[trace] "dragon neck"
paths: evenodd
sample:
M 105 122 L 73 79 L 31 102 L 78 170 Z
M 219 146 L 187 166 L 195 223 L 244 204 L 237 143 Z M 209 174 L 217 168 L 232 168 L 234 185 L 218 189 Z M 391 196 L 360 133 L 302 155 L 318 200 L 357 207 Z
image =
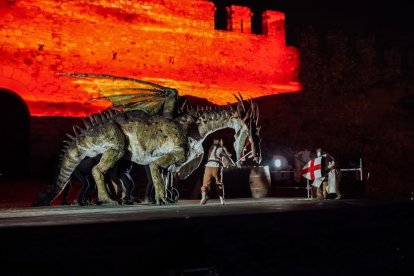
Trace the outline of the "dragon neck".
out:
M 236 156 L 239 160 L 248 135 L 248 129 L 245 123 L 238 116 L 238 112 L 227 108 L 226 109 L 216 110 L 193 110 L 176 118 L 176 122 L 182 126 L 187 136 L 191 138 L 195 143 L 196 147 L 202 148 L 202 144 L 208 135 L 222 129 L 229 128 L 235 130 L 235 137 L 234 148 L 236 152 Z
M 200 116 L 198 117 L 197 122 L 198 131 L 200 135 L 202 141 L 210 134 L 222 129 L 228 128 L 233 129 L 237 133 L 241 126 L 241 120 L 236 117 L 235 113 L 229 110 L 226 109 L 222 110 L 214 111 L 208 110 L 210 111 L 204 111 L 200 112 Z

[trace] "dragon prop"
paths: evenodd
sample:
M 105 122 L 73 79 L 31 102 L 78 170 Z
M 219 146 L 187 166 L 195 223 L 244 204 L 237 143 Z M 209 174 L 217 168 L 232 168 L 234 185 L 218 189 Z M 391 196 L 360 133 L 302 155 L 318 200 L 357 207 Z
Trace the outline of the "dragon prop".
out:
M 247 140 L 250 140 L 251 154 L 257 163 L 261 163 L 260 143 L 258 121 L 259 112 L 257 104 L 251 100 L 245 102 L 239 93 L 236 106 L 230 104 L 223 108 L 194 108 L 186 105 L 186 111 L 182 105 L 179 113 L 174 117 L 178 94 L 176 90 L 171 88 L 130 78 L 126 78 L 107 75 L 85 74 L 64 74 L 70 77 L 78 78 L 77 82 L 86 87 L 86 91 L 100 95 L 97 99 L 105 98 L 111 101 L 115 107 L 98 114 L 94 114 L 83 120 L 86 128 L 74 127 L 74 136 L 70 135 L 63 152 L 56 182 L 41 200 L 40 205 L 48 205 L 59 195 L 70 180 L 73 172 L 77 165 L 85 158 L 102 154 L 100 161 L 92 170 L 92 174 L 97 186 L 98 200 L 103 203 L 115 203 L 110 197 L 105 187 L 104 176 L 122 157 L 144 166 L 149 164 L 155 189 L 155 198 L 157 205 L 166 203 L 165 192 L 160 169 L 165 169 L 183 179 L 189 176 L 194 170 L 198 168 L 203 158 L 204 151 L 202 145 L 205 138 L 210 134 L 218 130 L 226 128 L 234 129 L 235 133 L 234 147 L 237 159 L 240 159 Z

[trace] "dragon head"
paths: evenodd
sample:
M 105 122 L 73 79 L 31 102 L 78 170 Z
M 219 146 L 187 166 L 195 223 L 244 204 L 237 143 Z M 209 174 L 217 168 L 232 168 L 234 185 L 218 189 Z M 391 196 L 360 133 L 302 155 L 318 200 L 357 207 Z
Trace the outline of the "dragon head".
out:
M 246 105 L 241 95 L 239 93 L 239 97 L 235 96 L 237 100 L 237 110 L 236 114 L 240 121 L 244 124 L 243 128 L 248 130 L 248 139 L 245 139 L 243 146 L 244 148 L 250 145 L 251 152 L 248 155 L 253 158 L 254 161 L 258 164 L 260 164 L 262 159 L 261 154 L 261 150 L 260 146 L 261 140 L 259 135 L 261 127 L 258 127 L 259 109 L 257 104 L 250 99 Z

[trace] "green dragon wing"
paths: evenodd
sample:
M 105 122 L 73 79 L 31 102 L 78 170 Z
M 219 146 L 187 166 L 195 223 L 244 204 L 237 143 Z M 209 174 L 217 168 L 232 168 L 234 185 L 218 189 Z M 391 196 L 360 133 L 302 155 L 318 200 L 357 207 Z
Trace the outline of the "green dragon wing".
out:
M 163 112 L 167 117 L 173 112 L 178 94 L 176 89 L 166 87 L 153 83 L 132 78 L 100 74 L 68 73 L 61 73 L 57 75 L 77 78 L 74 83 L 78 84 L 88 93 L 95 96 L 90 100 L 98 100 L 107 99 L 112 103 L 114 108 L 120 109 L 125 111 L 134 110 L 142 110 L 147 112 L 150 114 L 155 114 L 159 112 L 161 108 L 164 108 Z

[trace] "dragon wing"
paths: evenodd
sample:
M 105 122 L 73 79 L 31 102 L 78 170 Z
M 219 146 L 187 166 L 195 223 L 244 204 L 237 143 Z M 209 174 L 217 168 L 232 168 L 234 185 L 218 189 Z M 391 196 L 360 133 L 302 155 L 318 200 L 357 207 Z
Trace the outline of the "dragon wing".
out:
M 132 78 L 123 77 L 101 74 L 66 73 L 61 73 L 57 75 L 77 78 L 74 83 L 78 84 L 88 93 L 93 95 L 92 100 L 98 100 L 107 99 L 112 103 L 114 108 L 121 109 L 125 111 L 134 110 L 142 110 L 152 114 L 157 113 L 162 107 L 167 98 L 172 97 L 177 97 L 177 90 L 152 83 Z

